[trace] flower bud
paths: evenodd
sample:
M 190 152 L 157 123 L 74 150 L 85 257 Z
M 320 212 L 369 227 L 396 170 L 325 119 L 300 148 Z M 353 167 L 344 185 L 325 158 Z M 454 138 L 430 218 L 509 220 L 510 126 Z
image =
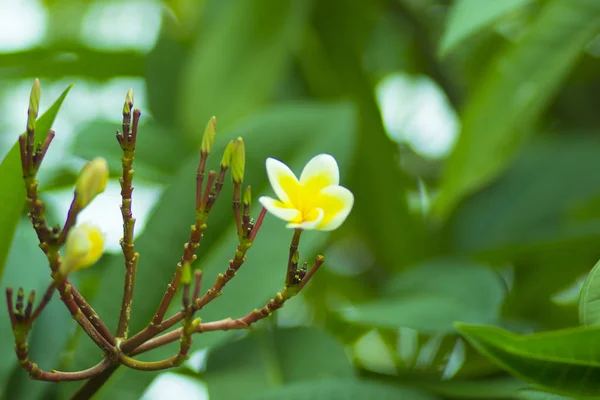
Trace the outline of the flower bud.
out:
M 202 139 L 201 150 L 202 153 L 206 154 L 210 153 L 211 150 L 214 144 L 216 133 L 216 118 L 213 116 L 210 120 L 207 125 Z
M 230 166 L 232 157 L 234 150 L 235 144 L 233 140 L 231 140 L 228 144 L 224 152 L 223 157 L 221 163 L 221 167 L 223 168 L 227 168 Z
M 243 204 L 247 206 L 251 205 L 251 187 L 249 186 L 247 186 L 244 193 L 243 200 Z
M 131 107 L 132 109 L 134 103 L 133 96 L 133 89 L 129 89 L 126 95 L 126 97 L 123 109 L 123 114 L 128 116 L 131 112 Z
M 86 164 L 81 171 L 76 183 L 75 194 L 75 203 L 80 210 L 86 207 L 96 196 L 104 191 L 109 175 L 108 165 L 105 159 L 99 157 Z
M 182 271 L 180 280 L 181 284 L 185 285 L 189 285 L 191 283 L 192 277 L 191 266 L 189 262 L 185 262 L 182 266 Z
M 241 137 L 238 137 L 234 147 L 231 162 L 231 169 L 233 181 L 240 184 L 243 180 L 245 167 L 245 148 L 243 140 Z
M 66 276 L 70 273 L 76 270 L 88 267 L 97 262 L 104 250 L 104 238 L 102 233 L 97 227 L 86 224 L 81 224 L 72 228 L 69 232 L 65 244 L 65 253 L 60 271 L 62 276 Z
M 40 94 L 40 81 L 36 78 L 33 84 L 30 95 L 29 104 L 28 115 L 27 130 L 32 132 L 35 128 L 35 121 L 37 117 L 39 112 Z

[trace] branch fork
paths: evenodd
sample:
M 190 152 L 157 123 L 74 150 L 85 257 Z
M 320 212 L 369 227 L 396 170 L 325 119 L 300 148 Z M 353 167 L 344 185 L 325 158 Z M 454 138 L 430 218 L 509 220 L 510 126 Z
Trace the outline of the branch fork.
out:
M 44 202 L 39 199 L 37 173 L 55 135 L 51 130 L 43 143 L 35 145 L 35 123 L 39 107 L 39 80 L 32 87 L 26 133 L 19 137 L 22 173 L 26 190 L 30 218 L 39 240 L 39 246 L 47 257 L 52 279 L 37 306 L 34 290 L 26 296 L 22 288 L 15 294 L 12 288 L 6 288 L 7 305 L 15 342 L 15 353 L 22 368 L 27 371 L 32 379 L 54 382 L 89 380 L 73 398 L 81 399 L 91 397 L 120 365 L 139 370 L 152 371 L 177 367 L 188 358 L 194 334 L 220 330 L 247 329 L 280 308 L 306 285 L 323 262 L 323 256 L 318 256 L 309 272 L 304 268 L 298 269 L 299 257 L 298 247 L 302 230 L 295 229 L 291 244 L 284 288 L 264 306 L 236 319 L 227 318 L 210 322 L 203 322 L 194 315 L 223 293 L 225 287 L 243 265 L 261 227 L 266 211 L 262 209 L 255 222 L 250 216 L 251 192 L 249 185 L 242 195 L 245 155 L 243 140 L 231 141 L 224 153 L 219 172 L 206 170 L 207 160 L 212 149 L 216 132 L 216 121 L 214 117 L 209 121 L 203 138 L 196 178 L 196 199 L 195 221 L 191 226 L 189 240 L 184 244 L 181 259 L 176 263 L 172 279 L 166 286 L 164 294 L 152 319 L 145 328 L 129 337 L 129 326 L 136 275 L 140 256 L 134 245 L 135 219 L 132 212 L 132 202 L 135 152 L 141 111 L 134 109 L 133 92 L 128 90 L 123 108 L 122 131 L 117 131 L 116 138 L 122 152 L 122 172 L 119 179 L 122 201 L 120 206 L 123 222 L 123 236 L 120 241 L 124 260 L 124 288 L 118 324 L 114 335 L 103 321 L 68 278 L 69 271 L 65 271 L 61 246 L 69 241 L 69 233 L 76 229 L 78 215 L 101 189 L 106 182 L 89 181 L 101 188 L 86 197 L 79 183 L 63 226 L 50 227 L 46 220 Z M 43 371 L 29 359 L 27 336 L 56 291 L 76 322 L 103 352 L 104 356 L 97 364 L 85 370 L 73 372 Z M 207 221 L 225 183 L 226 174 L 230 168 L 232 172 L 233 195 L 232 206 L 238 237 L 238 244 L 226 269 L 202 295 L 202 271 L 193 269 L 197 251 L 207 228 Z M 136 361 L 135 356 L 177 340 L 180 344 L 178 352 L 167 359 L 150 362 Z M 164 318 L 178 290 L 181 292 L 181 310 L 172 316 Z M 179 322 L 181 327 L 168 331 Z

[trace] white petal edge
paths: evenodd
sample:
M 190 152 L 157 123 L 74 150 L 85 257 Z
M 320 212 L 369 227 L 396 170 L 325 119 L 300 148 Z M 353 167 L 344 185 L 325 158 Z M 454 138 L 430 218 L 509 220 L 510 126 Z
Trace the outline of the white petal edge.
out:
M 345 220 L 349 214 L 353 206 L 354 202 L 354 197 L 351 191 L 344 187 L 336 185 L 332 185 L 325 188 L 321 190 L 321 193 L 340 199 L 343 202 L 344 206 L 340 212 L 335 216 L 326 224 L 318 227 L 319 230 L 325 231 L 329 231 L 337 229 Z
M 324 212 L 321 208 L 317 208 L 318 216 L 314 221 L 310 221 L 299 223 L 289 223 L 285 226 L 288 228 L 297 228 L 307 230 L 317 229 L 317 227 L 322 220 L 324 216 Z
M 261 196 L 258 200 L 265 209 L 272 214 L 277 217 L 283 220 L 288 221 L 295 220 L 301 212 L 295 209 L 281 207 L 276 204 L 276 200 L 267 196 Z
M 303 184 L 315 176 L 324 175 L 330 180 L 329 185 L 339 185 L 339 169 L 336 161 L 334 157 L 328 154 L 319 154 L 311 159 L 306 165 L 303 170 L 300 177 L 300 183 Z
M 269 181 L 275 193 L 282 202 L 287 203 L 290 201 L 288 194 L 284 191 L 279 182 L 280 177 L 285 176 L 292 178 L 296 181 L 299 181 L 295 175 L 287 165 L 280 161 L 276 159 L 272 158 L 267 158 L 266 163 L 266 169 Z

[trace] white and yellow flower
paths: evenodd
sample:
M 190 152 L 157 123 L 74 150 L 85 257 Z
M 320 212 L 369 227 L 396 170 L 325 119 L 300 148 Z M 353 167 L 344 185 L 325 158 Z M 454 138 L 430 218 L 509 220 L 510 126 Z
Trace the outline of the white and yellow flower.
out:
M 65 244 L 65 251 L 61 271 L 64 277 L 75 270 L 89 267 L 98 261 L 104 250 L 104 236 L 98 227 L 86 224 L 81 224 L 74 227 L 69 231 Z
M 287 228 L 313 229 L 328 231 L 336 229 L 344 222 L 351 210 L 354 200 L 353 194 L 346 188 L 339 185 L 339 170 L 336 160 L 329 154 L 320 154 L 311 159 L 304 168 L 299 180 L 295 175 L 284 163 L 272 158 L 267 158 L 266 165 L 268 177 L 272 187 L 279 200 L 264 196 L 258 199 L 265 209 L 277 217 L 288 222 Z

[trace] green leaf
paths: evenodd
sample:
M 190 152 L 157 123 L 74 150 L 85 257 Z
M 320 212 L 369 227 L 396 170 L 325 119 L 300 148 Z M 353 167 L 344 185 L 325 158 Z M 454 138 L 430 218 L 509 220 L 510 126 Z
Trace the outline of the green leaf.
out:
M 544 392 L 537 390 L 530 389 L 526 389 L 519 392 L 519 399 L 528 400 L 575 400 L 571 397 L 568 397 L 550 393 Z
M 480 188 L 500 173 L 526 138 L 540 115 L 546 108 L 564 79 L 572 68 L 581 52 L 597 34 L 600 27 L 600 2 L 593 0 L 554 0 L 547 3 L 522 39 L 499 54 L 482 75 L 462 114 L 462 131 L 457 143 L 447 162 L 440 195 L 434 207 L 436 215 L 446 217 L 460 200 Z
M 437 398 L 424 392 L 409 387 L 405 387 L 369 380 L 335 379 L 337 380 L 329 380 L 295 383 L 277 388 L 252 396 L 246 398 L 254 400 L 304 400 L 309 399 L 332 400 L 362 400 L 367 399 L 390 400 L 436 400 Z
M 354 305 L 341 310 L 343 317 L 349 321 L 363 325 L 385 328 L 411 328 L 424 333 L 454 333 L 453 322 L 458 321 L 493 324 L 499 321 L 500 308 L 505 295 L 506 289 L 498 274 L 489 267 L 458 260 L 441 259 L 422 264 L 397 275 L 385 286 L 382 298 L 370 302 Z
M 196 45 L 192 50 L 186 67 L 183 72 L 182 87 L 182 105 L 179 116 L 186 133 L 195 143 L 199 143 L 204 127 L 211 116 L 216 114 L 219 126 L 229 126 L 249 114 L 271 97 L 290 60 L 293 50 L 302 34 L 308 12 L 309 2 L 302 0 L 237 0 L 218 15 L 217 20 L 211 22 L 207 30 L 202 31 L 202 35 Z
M 519 391 L 527 385 L 523 382 L 511 377 L 471 380 L 461 380 L 457 379 L 441 381 L 418 381 L 416 385 L 445 398 L 461 400 L 472 399 L 497 399 L 502 400 L 514 398 Z
M 579 132 L 559 132 L 534 139 L 524 147 L 504 174 L 490 186 L 461 203 L 449 221 L 447 235 L 454 250 L 461 253 L 478 254 L 492 252 L 502 252 L 506 257 L 525 250 L 531 251 L 542 248 L 555 250 L 559 244 L 568 245 L 568 251 L 573 251 L 573 242 L 588 238 L 597 242 L 600 232 L 596 217 L 600 208 L 597 200 L 600 193 L 600 172 L 596 168 L 600 146 L 595 131 L 592 135 Z M 583 252 L 589 245 L 577 249 Z
M 449 13 L 448 20 L 442 37 L 438 49 L 440 56 L 444 56 L 451 51 L 459 44 L 493 24 L 502 17 L 512 12 L 515 12 L 532 0 L 512 0 L 492 1 L 470 0 L 457 0 L 453 5 Z
M 324 379 L 353 377 L 354 372 L 342 345 L 333 338 L 318 329 L 301 328 L 279 329 L 271 331 L 255 331 L 241 340 L 226 343 L 210 351 L 205 372 L 203 376 L 208 386 L 210 398 L 214 400 L 240 398 L 250 393 L 256 394 L 264 392 L 271 388 L 298 382 L 305 382 Z M 236 381 L 236 386 L 230 383 Z
M 410 264 L 423 259 L 426 250 L 434 246 L 430 241 L 425 245 L 423 224 L 420 216 L 410 214 L 406 193 L 416 188 L 416 182 L 401 169 L 397 145 L 390 140 L 386 133 L 375 97 L 374 81 L 370 71 L 365 70 L 363 55 L 376 27 L 375 23 L 386 15 L 386 5 L 380 0 L 365 2 L 351 2 L 344 0 L 315 1 L 314 24 L 317 37 L 308 34 L 299 61 L 312 94 L 324 98 L 352 98 L 359 110 L 358 145 L 359 151 L 355 157 L 352 182 L 355 195 L 355 205 L 351 220 L 355 219 L 363 240 L 368 243 L 376 258 L 376 263 L 388 271 L 396 271 Z
M 14 233 L 26 199 L 26 194 L 22 174 L 19 145 L 17 141 L 13 146 L 0 165 L 0 182 L 1 186 L 0 191 L 0 223 L 0 249 L 0 279 L 2 276 L 6 261 Z M 59 97 L 52 105 L 36 122 L 36 129 L 35 142 L 43 142 L 47 135 L 65 98 L 73 85 L 70 85 Z M 27 103 L 24 101 L 24 110 Z
M 243 136 L 246 146 L 246 183 L 251 184 L 255 198 L 262 194 L 272 195 L 267 183 L 264 164 L 267 157 L 272 156 L 282 160 L 298 173 L 311 157 L 322 152 L 330 153 L 337 159 L 343 179 L 355 145 L 355 110 L 348 104 L 305 103 L 274 107 L 252 116 L 233 130 L 218 133 L 209 166 L 217 165 L 228 139 Z M 168 187 L 147 224 L 144 232 L 136 241 L 136 250 L 140 252 L 140 260 L 132 309 L 131 334 L 145 326 L 151 319 L 180 258 L 183 244 L 189 239 L 189 226 L 194 220 L 194 185 L 198 159 L 194 157 L 185 162 Z M 282 288 L 292 232 L 285 229 L 285 223 L 271 216 L 267 216 L 244 265 L 224 290 L 224 295 L 201 311 L 203 322 L 232 316 L 241 316 L 264 304 Z M 204 270 L 204 290 L 208 289 L 218 274 L 224 272 L 237 244 L 231 209 L 231 184 L 228 176 L 224 189 L 207 222 L 208 227 L 198 252 L 199 257 L 192 267 Z M 105 268 L 100 284 L 100 294 L 91 302 L 99 314 L 110 325 L 115 325 L 121 303 L 120 293 L 123 274 L 122 256 L 107 257 L 100 267 Z M 106 396 L 118 395 L 120 399 L 137 398 L 155 374 L 142 374 L 122 369 L 107 385 Z M 302 259 L 312 261 L 329 236 L 322 232 L 306 232 L 301 241 L 300 252 Z M 224 339 L 227 334 L 223 332 L 213 332 L 195 338 L 194 348 L 210 346 Z M 86 366 L 93 346 L 89 346 L 89 341 L 82 341 L 74 368 Z M 172 355 L 176 348 L 177 344 L 149 353 L 150 359 Z M 261 208 L 255 199 L 252 214 L 255 218 Z M 176 295 L 173 305 L 174 312 L 180 308 L 180 297 Z
M 600 327 L 584 327 L 522 335 L 515 334 L 496 327 L 471 325 L 456 323 L 456 327 L 471 344 L 481 353 L 515 376 L 558 394 L 589 397 L 600 397 Z
M 589 273 L 582 287 L 579 300 L 579 317 L 581 325 L 600 325 L 600 262 L 598 262 Z

